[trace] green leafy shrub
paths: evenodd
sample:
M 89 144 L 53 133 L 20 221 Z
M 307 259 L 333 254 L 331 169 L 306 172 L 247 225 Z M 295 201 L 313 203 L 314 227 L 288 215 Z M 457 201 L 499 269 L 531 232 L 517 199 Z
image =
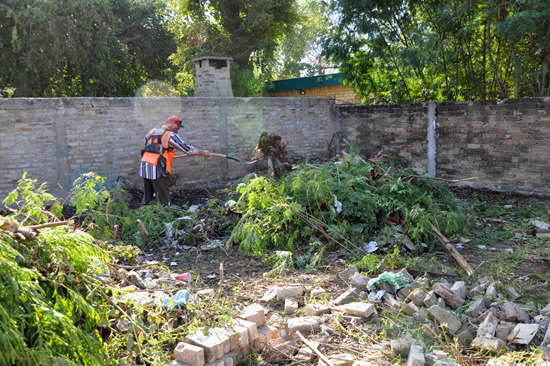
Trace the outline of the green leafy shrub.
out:
M 51 365 L 56 362 L 68 365 L 102 365 L 106 363 L 105 353 L 97 327 L 108 326 L 107 312 L 103 299 L 89 292 L 89 288 L 99 286 L 101 273 L 105 269 L 103 263 L 108 257 L 106 252 L 95 245 L 92 236 L 80 231 L 74 232 L 70 226 L 42 229 L 35 241 L 19 242 L 5 234 L 0 234 L 0 319 L 0 364 L 15 365 Z M 6 220 L 17 220 L 31 225 L 44 222 L 46 204 L 57 212 L 58 205 L 43 187 L 35 188 L 34 182 L 23 177 L 17 189 L 3 201 L 7 204 L 12 204 L 20 197 L 26 201 L 18 201 L 19 213 L 6 217 Z
M 465 221 L 465 209 L 460 202 L 450 191 L 445 183 L 426 177 L 420 176 L 417 170 L 409 168 L 398 172 L 381 163 L 364 159 L 354 154 L 348 154 L 341 164 L 331 162 L 320 164 L 300 163 L 280 180 L 270 180 L 261 176 L 250 177 L 236 187 L 241 196 L 237 207 L 243 215 L 234 232 L 236 241 L 240 242 L 240 249 L 247 253 L 257 254 L 275 250 L 293 252 L 307 246 L 309 242 L 326 241 L 329 249 L 337 243 L 348 250 L 358 252 L 361 247 L 389 226 L 399 226 L 401 231 L 409 237 L 420 250 L 423 242 L 432 247 L 436 242 L 431 226 L 436 226 L 442 232 L 448 235 L 458 231 Z
M 130 209 L 128 203 L 124 201 L 122 197 L 123 191 L 118 189 L 108 190 L 105 185 L 105 178 L 93 173 L 87 173 L 80 176 L 73 184 L 70 202 L 76 209 L 76 214 L 81 220 L 83 225 L 88 226 L 88 232 L 99 240 L 111 240 L 113 236 L 114 225 L 118 225 L 120 238 L 125 241 L 140 246 L 157 238 L 166 231 L 166 223 L 170 223 L 172 232 L 177 236 L 177 231 L 186 225 L 184 221 L 176 219 L 186 215 L 183 209 L 177 206 L 147 205 L 135 210 Z M 147 229 L 147 233 L 143 232 L 139 224 L 139 219 Z

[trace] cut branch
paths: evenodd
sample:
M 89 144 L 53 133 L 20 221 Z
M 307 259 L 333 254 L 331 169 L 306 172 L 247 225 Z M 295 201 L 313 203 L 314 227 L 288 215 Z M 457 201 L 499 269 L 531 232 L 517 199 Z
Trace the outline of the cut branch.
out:
M 437 234 L 438 238 L 457 262 L 466 272 L 468 276 L 472 276 L 474 272 L 473 268 L 472 268 L 464 258 L 449 241 L 433 224 L 431 227 L 433 231 Z

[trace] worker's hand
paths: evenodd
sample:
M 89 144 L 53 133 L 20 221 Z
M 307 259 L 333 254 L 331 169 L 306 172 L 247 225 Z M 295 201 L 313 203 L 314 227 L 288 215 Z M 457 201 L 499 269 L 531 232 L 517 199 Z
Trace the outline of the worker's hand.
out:
M 207 150 L 202 150 L 201 152 L 201 156 L 202 155 L 205 157 L 211 157 L 210 152 Z

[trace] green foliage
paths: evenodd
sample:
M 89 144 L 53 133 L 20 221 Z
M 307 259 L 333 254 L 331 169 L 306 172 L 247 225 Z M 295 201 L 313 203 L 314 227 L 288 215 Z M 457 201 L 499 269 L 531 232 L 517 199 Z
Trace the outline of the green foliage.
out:
M 167 230 L 167 223 L 171 225 L 172 232 L 177 236 L 177 231 L 186 225 L 185 221 L 177 219 L 185 215 L 183 209 L 177 206 L 148 205 L 135 210 L 130 209 L 127 204 L 122 198 L 122 190 L 107 190 L 105 184 L 105 178 L 93 173 L 85 173 L 73 182 L 72 194 L 70 202 L 76 209 L 76 214 L 81 220 L 83 224 L 88 226 L 88 232 L 98 239 L 109 240 L 113 238 L 114 225 L 118 225 L 120 238 L 125 241 L 138 245 L 142 245 L 151 240 L 158 237 Z M 142 222 L 147 229 L 147 233 L 143 232 L 137 220 Z
M 47 192 L 45 183 L 39 186 L 41 187 L 36 187 L 37 180 L 31 180 L 26 177 L 27 173 L 25 172 L 20 180 L 16 189 L 8 194 L 3 203 L 9 206 L 15 204 L 20 212 L 26 214 L 28 217 L 23 220 L 22 225 L 27 220 L 31 220 L 33 224 L 38 224 L 48 222 L 49 217 L 45 214 L 44 210 L 48 206 L 50 212 L 57 216 L 61 216 L 62 207 L 55 197 Z
M 213 1 L 197 0 L 184 1 L 170 0 L 171 5 L 175 12 L 169 28 L 182 40 L 182 44 L 172 58 L 173 62 L 181 68 L 177 76 L 180 82 L 179 87 L 182 93 L 191 95 L 194 70 L 191 59 L 202 56 L 216 56 L 231 57 L 231 82 L 235 96 L 248 96 L 258 92 L 262 84 L 270 80 L 275 68 L 275 51 L 285 35 L 296 22 L 297 18 L 293 0 L 258 0 L 251 2 L 240 0 L 217 0 Z
M 367 102 L 378 104 L 435 100 L 460 100 L 519 97 L 541 97 L 550 93 L 548 59 L 547 55 L 550 50 L 550 39 L 547 31 L 550 24 L 550 11 L 547 2 L 541 0 L 515 3 L 478 2 L 469 0 L 432 2 L 428 3 L 415 0 L 386 2 L 382 7 L 379 2 L 368 0 L 336 0 L 332 11 L 341 15 L 334 21 L 333 34 L 325 39 L 325 55 L 334 58 L 348 76 L 348 80 Z
M 278 72 L 275 79 L 283 79 L 308 75 L 310 76 L 319 74 L 322 68 L 325 64 L 320 45 L 320 41 L 321 37 L 329 32 L 329 7 L 327 3 L 323 1 L 313 0 L 299 0 L 294 4 L 299 20 L 293 27 L 289 27 L 289 32 L 284 35 L 284 38 L 277 48 L 277 66 Z
M 257 254 L 275 250 L 279 270 L 289 264 L 289 258 L 280 255 L 286 251 L 295 254 L 294 264 L 303 265 L 306 261 L 299 252 L 307 243 L 328 241 L 327 248 L 333 248 L 337 244 L 343 246 L 346 250 L 355 252 L 387 227 L 394 227 L 410 237 L 418 247 L 424 242 L 430 246 L 437 242 L 431 226 L 435 226 L 448 235 L 459 231 L 465 221 L 465 209 L 459 200 L 454 197 L 445 184 L 427 177 L 422 177 L 413 169 L 406 169 L 400 172 L 392 172 L 380 162 L 367 161 L 355 154 L 349 154 L 342 164 L 328 163 L 314 165 L 306 162 L 299 164 L 279 181 L 271 180 L 261 176 L 254 176 L 236 187 L 241 196 L 237 206 L 243 215 L 234 232 L 236 242 L 240 242 L 240 249 L 246 253 Z
M 138 1 L 134 0 L 112 1 L 91 0 L 87 1 L 61 1 L 7 0 L 0 3 L 0 59 L 0 91 L 11 90 L 14 97 L 125 96 L 133 96 L 139 87 L 153 79 L 170 80 L 172 74 L 168 58 L 175 50 L 175 42 L 164 24 L 165 2 L 156 0 Z
M 64 360 L 66 365 L 105 365 L 106 359 L 102 341 L 97 332 L 98 326 L 108 326 L 106 308 L 97 294 L 88 293 L 87 285 L 96 286 L 102 267 L 90 265 L 104 261 L 108 255 L 93 244 L 93 238 L 82 232 L 74 233 L 71 228 L 43 229 L 35 242 L 21 244 L 0 233 L 0 289 L 0 337 L 0 363 L 15 365 L 50 365 L 56 361 Z

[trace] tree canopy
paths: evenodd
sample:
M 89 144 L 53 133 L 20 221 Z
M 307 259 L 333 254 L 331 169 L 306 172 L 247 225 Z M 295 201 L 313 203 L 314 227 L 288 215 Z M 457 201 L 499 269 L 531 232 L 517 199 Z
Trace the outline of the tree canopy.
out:
M 513 2 L 494 0 L 254 0 L 69 0 L 4 0 L 0 5 L 0 94 L 24 97 L 105 96 L 132 96 L 143 85 L 152 80 L 161 80 L 173 85 L 181 96 L 194 95 L 194 66 L 191 59 L 203 56 L 231 57 L 231 80 L 235 97 L 256 94 L 268 81 L 318 73 L 323 63 L 336 65 L 347 74 L 347 82 L 360 93 L 364 101 L 371 103 L 388 103 L 433 100 L 458 100 L 550 96 L 550 72 L 548 66 L 550 43 L 550 3 L 546 0 L 524 0 Z
M 166 73 L 170 65 L 167 57 L 176 50 L 173 38 L 164 25 L 163 13 L 164 3 L 156 0 L 99 0 L 71 1 L 5 0 L 0 6 L 0 91 L 5 93 L 11 89 L 14 96 L 38 97 L 87 96 L 132 96 L 140 85 L 152 79 L 167 79 Z
M 180 66 L 179 87 L 185 94 L 190 94 L 192 89 L 192 72 L 190 62 L 192 58 L 203 56 L 218 56 L 231 57 L 231 80 L 235 96 L 245 96 L 258 91 L 265 82 L 272 79 L 275 71 L 275 53 L 280 42 L 295 24 L 298 18 L 294 4 L 296 0 L 191 0 L 187 1 L 171 0 L 175 16 L 172 23 L 172 30 L 180 36 L 182 43 L 173 59 L 176 65 Z
M 548 63 L 548 52 L 550 48 L 550 2 L 539 0 L 511 2 L 488 0 L 429 1 L 425 0 L 333 0 L 333 10 L 339 15 L 335 21 L 333 36 L 325 38 L 325 53 L 337 61 L 365 100 L 379 103 L 430 100 L 458 100 L 542 96 L 550 92 Z

